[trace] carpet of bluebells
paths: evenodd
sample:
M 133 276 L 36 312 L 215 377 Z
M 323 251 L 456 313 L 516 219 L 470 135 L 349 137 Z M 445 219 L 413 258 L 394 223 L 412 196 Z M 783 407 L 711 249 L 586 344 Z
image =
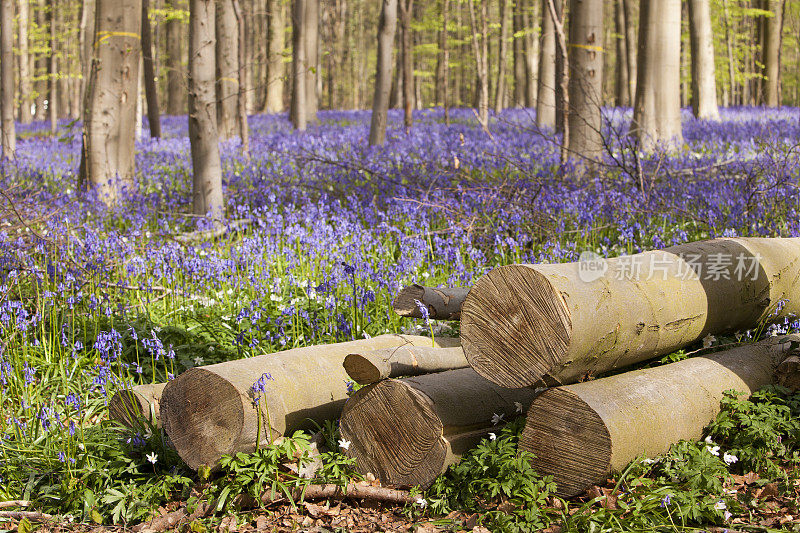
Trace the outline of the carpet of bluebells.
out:
M 164 139 L 137 142 L 137 179 L 118 206 L 109 209 L 90 194 L 76 194 L 80 149 L 80 124 L 63 122 L 54 138 L 44 123 L 18 126 L 18 161 L 2 163 L 0 247 L 0 439 L 0 499 L 35 499 L 43 507 L 85 519 L 98 509 L 111 510 L 127 497 L 126 487 L 170 469 L 177 487 L 187 483 L 163 457 L 153 461 L 156 447 L 140 434 L 121 441 L 106 423 L 108 398 L 122 385 L 166 380 L 189 367 L 301 346 L 425 328 L 424 324 L 398 318 L 391 312 L 391 298 L 403 284 L 468 285 L 495 264 L 574 261 L 584 249 L 611 256 L 719 236 L 800 236 L 800 185 L 797 147 L 800 125 L 798 109 L 723 109 L 721 122 L 697 121 L 684 111 L 684 149 L 672 154 L 637 154 L 625 135 L 631 110 L 607 110 L 604 132 L 607 148 L 605 165 L 579 179 L 570 164 L 561 167 L 556 136 L 536 129 L 530 110 L 509 110 L 493 117 L 488 132 L 477 125 L 471 110 L 453 110 L 447 125 L 440 110 L 418 111 L 409 134 L 401 126 L 402 116 L 392 110 L 386 145 L 367 146 L 369 112 L 319 112 L 319 122 L 302 135 L 294 133 L 285 115 L 251 116 L 250 159 L 236 140 L 222 142 L 223 184 L 229 221 L 238 221 L 223 235 L 187 243 L 178 236 L 211 228 L 207 220 L 191 215 L 191 166 L 186 117 L 164 117 Z M 141 508 L 169 497 L 173 487 L 157 486 L 161 494 L 138 494 Z M 433 324 L 456 335 L 457 325 Z M 777 324 L 778 331 L 794 328 L 797 324 Z

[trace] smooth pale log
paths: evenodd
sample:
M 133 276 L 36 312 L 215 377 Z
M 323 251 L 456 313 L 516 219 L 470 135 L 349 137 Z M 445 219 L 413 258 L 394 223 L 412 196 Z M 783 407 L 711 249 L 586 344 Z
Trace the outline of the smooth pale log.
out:
M 420 302 L 427 307 L 431 319 L 444 319 L 459 320 L 462 306 L 469 289 L 462 287 L 453 287 L 437 288 L 427 287 L 417 284 L 413 284 L 402 289 L 393 302 L 393 308 L 398 315 L 413 318 L 423 318 L 416 301 Z
M 348 354 L 344 360 L 343 365 L 347 373 L 356 383 L 364 385 L 377 382 L 388 378 L 435 373 L 468 367 L 469 365 L 460 346 L 449 348 L 437 348 L 429 346 L 400 346 L 400 347 Z
M 431 346 L 430 337 L 396 335 L 382 335 L 369 339 L 293 349 L 284 352 L 189 369 L 167 384 L 161 399 L 161 417 L 164 428 L 182 459 L 194 470 L 202 465 L 216 466 L 222 455 L 256 450 L 257 445 L 265 445 L 282 435 L 313 426 L 311 420 L 318 422 L 337 418 L 348 396 L 348 377 L 342 365 L 345 356 L 356 351 L 386 348 L 408 344 L 423 346 Z M 256 406 L 252 386 L 265 374 L 271 376 Z M 441 338 L 436 345 L 444 347 L 456 344 L 458 339 Z
M 462 455 L 490 432 L 499 430 L 499 425 L 528 407 L 538 392 L 532 388 L 508 389 L 497 386 L 468 368 L 398 380 L 388 379 L 365 387 L 356 392 L 344 407 L 340 421 L 342 439 L 349 442 L 346 453 L 357 460 L 357 470 L 363 474 L 372 473 L 386 486 L 419 486 L 426 488 L 449 466 L 458 462 Z M 492 419 L 496 415 L 503 415 L 502 421 Z
M 519 447 L 534 454 L 533 465 L 540 474 L 551 475 L 557 484 L 557 494 L 566 498 L 580 494 L 593 484 L 602 483 L 613 472 L 620 472 L 633 460 L 641 456 L 652 457 L 667 452 L 671 445 L 681 440 L 700 440 L 705 427 L 718 415 L 724 391 L 731 389 L 748 395 L 773 381 L 776 368 L 791 350 L 791 340 L 798 340 L 797 336 L 776 338 L 654 368 L 635 371 L 545 391 L 531 403 Z
M 630 256 L 592 262 L 533 265 L 512 265 L 495 268 L 476 282 L 463 304 L 461 327 L 462 347 L 471 366 L 484 377 L 504 386 L 527 386 L 544 381 L 548 384 L 570 384 L 590 374 L 595 375 L 668 354 L 703 339 L 706 335 L 748 330 L 764 322 L 800 314 L 800 238 L 736 238 L 696 242 Z
M 160 427 L 160 402 L 166 383 L 139 385 L 131 388 L 118 391 L 112 398 L 109 404 L 109 414 L 112 419 L 128 427 L 135 427 L 139 419 L 143 417 Z

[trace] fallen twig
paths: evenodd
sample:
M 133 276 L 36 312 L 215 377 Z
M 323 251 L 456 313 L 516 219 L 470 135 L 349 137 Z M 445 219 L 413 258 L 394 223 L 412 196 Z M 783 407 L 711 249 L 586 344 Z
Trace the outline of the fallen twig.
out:
M 53 519 L 53 515 L 48 514 L 36 511 L 0 511 L 0 518 L 8 518 L 16 520 L 27 519 L 33 521 L 47 521 Z
M 26 500 L 11 500 L 9 501 L 0 501 L 0 509 L 6 509 L 12 507 L 29 507 L 31 504 L 31 502 Z
M 397 503 L 408 503 L 414 501 L 409 492 L 390 488 L 350 483 L 344 489 L 340 486 L 335 484 L 316 484 L 295 488 L 292 492 L 292 498 L 296 500 L 314 500 L 331 498 L 346 499 L 361 499 Z M 285 493 L 270 490 L 261 495 L 261 502 L 266 505 L 286 500 Z

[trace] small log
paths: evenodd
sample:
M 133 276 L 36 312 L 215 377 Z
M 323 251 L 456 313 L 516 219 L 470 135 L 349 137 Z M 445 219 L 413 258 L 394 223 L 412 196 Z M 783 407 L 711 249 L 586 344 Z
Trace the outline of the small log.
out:
M 420 302 L 428 308 L 430 318 L 445 320 L 459 320 L 463 303 L 469 290 L 468 288 L 434 288 L 413 284 L 402 289 L 393 302 L 393 307 L 397 315 L 414 318 L 423 318 L 416 301 Z
M 297 501 L 301 500 L 305 501 L 325 499 L 362 499 L 401 504 L 411 502 L 415 500 L 408 492 L 384 487 L 350 483 L 343 489 L 340 485 L 332 484 L 312 484 L 305 487 L 299 487 L 291 491 L 293 500 Z M 266 491 L 260 498 L 262 504 L 267 505 L 285 500 L 287 496 L 282 492 Z
M 54 519 L 53 515 L 48 514 L 37 511 L 0 511 L 0 518 L 16 520 L 28 519 L 28 520 L 37 522 L 46 521 L 50 521 Z
M 468 367 L 469 365 L 460 347 L 444 348 L 434 348 L 430 346 L 403 346 L 347 355 L 344 360 L 343 365 L 348 374 L 355 382 L 363 385 L 394 377 L 409 376 L 433 373 Z
M 384 380 L 360 389 L 345 405 L 340 421 L 341 438 L 349 442 L 346 453 L 357 460 L 357 470 L 363 474 L 372 473 L 385 485 L 428 487 L 448 466 L 457 462 L 463 453 L 518 412 L 523 412 L 538 393 L 533 388 L 507 389 L 497 386 L 468 368 L 410 378 Z
M 466 357 L 477 372 L 496 383 L 511 387 L 538 384 L 570 384 L 589 374 L 599 374 L 671 353 L 708 336 L 751 329 L 762 323 L 800 314 L 800 238 L 725 238 L 686 244 L 630 256 L 566 264 L 512 265 L 495 268 L 476 282 L 462 305 L 461 340 Z
M 664 453 L 678 440 L 700 440 L 705 427 L 718 415 L 724 391 L 732 389 L 748 395 L 773 381 L 775 372 L 781 361 L 790 353 L 792 341 L 798 336 L 776 338 L 674 363 L 547 390 L 534 400 L 529 409 L 519 448 L 534 453 L 533 465 L 539 473 L 553 475 L 559 497 L 569 497 L 580 494 L 593 484 L 602 484 L 612 471 L 620 472 L 633 460 L 643 455 L 651 457 Z
M 125 426 L 132 428 L 136 426 L 138 420 L 143 417 L 160 427 L 160 402 L 166 383 L 140 385 L 118 391 L 112 398 L 109 404 L 109 414 L 111 418 Z
M 299 348 L 273 354 L 189 369 L 167 384 L 163 392 L 161 403 L 161 417 L 164 428 L 178 453 L 190 468 L 196 469 L 202 465 L 216 467 L 222 455 L 240 452 L 253 452 L 258 445 L 265 445 L 282 435 L 313 427 L 312 422 L 337 419 L 348 396 L 349 378 L 342 365 L 345 356 L 356 351 L 386 348 L 408 344 L 424 346 L 432 343 L 429 337 L 397 335 L 382 335 L 370 339 Z M 264 374 L 270 376 L 257 402 L 252 387 Z M 441 338 L 436 345 L 444 347 L 457 345 L 459 339 Z

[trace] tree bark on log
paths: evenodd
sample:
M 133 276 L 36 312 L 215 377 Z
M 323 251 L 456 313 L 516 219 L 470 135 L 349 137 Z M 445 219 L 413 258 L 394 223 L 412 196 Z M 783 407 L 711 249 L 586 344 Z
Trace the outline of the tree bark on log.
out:
M 251 452 L 259 445 L 265 445 L 278 437 L 309 426 L 309 420 L 320 421 L 337 418 L 348 396 L 348 377 L 342 365 L 345 356 L 356 351 L 385 348 L 407 344 L 423 346 L 432 344 L 430 338 L 416 336 L 382 335 L 371 339 L 293 349 L 285 352 L 190 369 L 168 383 L 163 392 L 160 411 L 163 425 L 179 454 L 191 469 L 195 469 L 202 465 L 216 465 L 221 456 L 241 451 Z M 251 387 L 262 377 L 267 381 L 259 399 Z M 445 347 L 456 343 L 458 339 L 439 339 L 438 345 Z
M 140 385 L 127 389 L 120 390 L 114 395 L 109 403 L 109 414 L 112 419 L 128 427 L 135 427 L 140 417 L 148 419 L 157 426 L 161 427 L 160 412 L 160 402 L 166 383 Z
M 454 287 L 436 288 L 426 287 L 417 284 L 413 284 L 402 289 L 393 302 L 393 308 L 398 315 L 413 318 L 423 318 L 416 301 L 420 302 L 427 307 L 430 319 L 459 320 L 463 303 L 469 290 L 468 288 Z
M 495 268 L 476 282 L 463 304 L 460 335 L 466 357 L 475 370 L 496 383 L 510 387 L 532 385 L 544 380 L 548 383 L 566 384 L 575 382 L 588 374 L 597 374 L 668 354 L 712 334 L 751 329 L 768 320 L 779 320 L 791 314 L 800 315 L 800 238 L 740 238 L 703 241 L 612 259 L 548 265 L 512 265 Z
M 345 357 L 343 365 L 348 375 L 357 383 L 363 385 L 375 383 L 384 379 L 435 373 L 468 367 L 469 365 L 460 346 L 448 348 L 437 348 L 429 346 L 400 346 L 400 347 L 361 352 L 349 354 Z
M 499 429 L 498 424 L 527 408 L 538 392 L 532 388 L 506 389 L 495 385 L 468 368 L 398 380 L 389 379 L 361 388 L 345 405 L 340 421 L 341 437 L 350 443 L 345 453 L 357 460 L 357 470 L 364 474 L 372 472 L 385 486 L 419 486 L 426 488 L 450 465 L 457 463 L 463 453 L 492 431 Z
M 621 374 L 596 380 L 547 390 L 534 400 L 529 410 L 519 446 L 535 455 L 532 464 L 540 474 L 551 475 L 557 484 L 557 495 L 564 497 L 577 496 L 594 484 L 603 482 L 612 471 L 621 472 L 629 462 L 642 455 L 652 457 L 667 452 L 670 446 L 680 440 L 700 440 L 705 426 L 717 416 L 724 391 L 731 389 L 748 395 L 773 381 L 776 368 L 790 351 L 790 340 L 798 340 L 797 336 L 776 338 L 670 364 Z

